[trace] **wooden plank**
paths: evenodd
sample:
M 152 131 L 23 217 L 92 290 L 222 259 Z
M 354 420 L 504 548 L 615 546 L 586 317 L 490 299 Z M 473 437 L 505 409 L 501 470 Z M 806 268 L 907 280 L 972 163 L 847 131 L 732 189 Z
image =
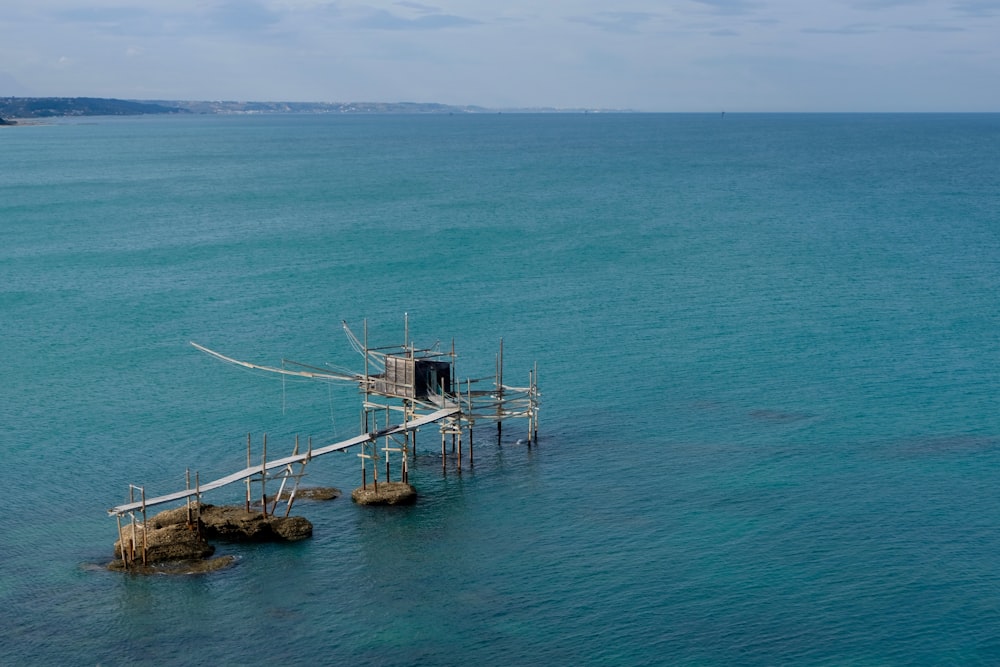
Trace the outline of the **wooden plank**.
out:
M 145 508 L 183 499 L 241 481 L 265 471 L 283 467 L 328 453 L 339 451 L 387 436 L 414 430 L 426 425 L 459 413 L 460 409 L 456 405 L 423 416 L 417 419 L 388 427 L 380 431 L 356 436 L 350 439 L 314 449 L 304 454 L 298 454 L 267 462 L 266 465 L 254 465 L 203 485 L 198 489 L 188 489 L 145 500 Z M 133 502 L 122 505 L 109 509 L 107 514 L 120 516 L 143 506 L 143 502 Z

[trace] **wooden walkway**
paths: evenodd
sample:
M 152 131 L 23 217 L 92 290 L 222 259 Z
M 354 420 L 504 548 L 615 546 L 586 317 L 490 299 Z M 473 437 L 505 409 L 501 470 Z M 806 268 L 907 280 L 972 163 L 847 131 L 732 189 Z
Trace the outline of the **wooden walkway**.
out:
M 414 430 L 431 423 L 459 414 L 461 409 L 457 406 L 449 406 L 418 418 L 374 432 L 359 435 L 347 440 L 320 447 L 304 453 L 273 460 L 261 465 L 252 466 L 222 478 L 203 484 L 198 487 L 123 505 L 117 506 L 107 511 L 110 516 L 120 516 L 136 510 L 192 497 L 237 482 L 245 480 L 266 471 L 308 461 L 320 455 L 342 450 L 381 438 Z

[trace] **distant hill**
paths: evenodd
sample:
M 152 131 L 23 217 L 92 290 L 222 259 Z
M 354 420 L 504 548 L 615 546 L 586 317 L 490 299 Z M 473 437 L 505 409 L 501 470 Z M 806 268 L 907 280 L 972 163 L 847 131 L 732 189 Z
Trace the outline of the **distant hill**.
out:
M 491 113 L 488 109 L 472 106 L 457 106 L 434 103 L 397 102 L 393 103 L 373 102 L 279 102 L 243 101 L 156 101 L 164 105 L 175 105 L 194 113 L 213 114 L 255 114 L 300 113 L 340 114 L 353 113 L 397 113 L 418 114 L 463 113 Z
M 542 108 L 498 110 L 475 106 L 458 106 L 435 103 L 394 102 L 270 102 L 238 101 L 174 101 L 156 100 L 144 101 L 78 97 L 68 98 L 46 97 L 42 98 L 0 97 L 0 118 L 40 118 L 74 116 L 134 115 L 153 114 L 269 114 L 292 113 L 337 114 L 376 113 L 419 114 L 443 114 L 506 113 L 580 113 L 608 111 L 599 109 L 562 109 Z
M 490 111 L 477 107 L 459 107 L 433 103 L 378 103 L 374 102 L 354 103 L 254 102 L 230 101 L 143 101 L 97 98 L 30 98 L 9 97 L 0 99 L 0 117 L 15 118 L 38 118 L 76 116 L 164 114 L 188 113 L 209 114 L 343 113 L 481 113 Z
M 155 103 L 99 98 L 30 98 L 9 97 L 0 99 L 0 117 L 11 118 L 40 118 L 64 116 L 129 115 L 176 113 L 187 113 L 189 111 L 178 106 L 171 106 Z

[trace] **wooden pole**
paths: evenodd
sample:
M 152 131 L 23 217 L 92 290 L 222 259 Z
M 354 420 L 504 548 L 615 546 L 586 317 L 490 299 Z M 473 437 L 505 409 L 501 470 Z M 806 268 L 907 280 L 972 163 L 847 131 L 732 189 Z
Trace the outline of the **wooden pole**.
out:
M 250 477 L 247 477 L 246 482 L 245 505 L 245 510 L 248 514 L 250 512 L 251 492 L 251 484 Z M 251 434 L 248 432 L 247 437 L 246 464 L 248 469 L 252 465 L 251 456 Z
M 367 319 L 364 319 L 363 329 L 364 327 L 364 341 L 363 345 L 364 349 L 364 395 L 365 403 L 367 403 L 369 398 L 369 365 L 368 342 L 368 328 Z
M 533 437 L 535 441 L 537 441 L 538 435 L 538 412 L 537 389 L 538 380 L 537 361 L 534 364 L 534 368 L 532 388 L 532 403 L 534 419 L 533 420 Z
M 527 440 L 527 445 L 529 449 L 532 445 L 533 437 L 533 375 L 531 370 L 529 368 L 528 399 L 528 404 L 527 411 L 528 417 Z
M 132 532 L 130 547 L 130 557 L 133 563 L 135 560 L 135 548 L 137 539 L 135 515 L 134 512 L 130 512 L 130 520 Z M 129 496 L 130 504 L 134 502 L 134 485 L 130 485 Z
M 261 466 L 261 492 L 262 512 L 262 516 L 266 518 L 267 514 L 266 485 L 266 467 L 267 445 L 267 434 L 265 433 L 263 437 L 262 463 Z
M 503 339 L 501 336 L 499 345 L 499 349 L 497 357 L 496 382 L 497 386 L 497 431 L 498 445 L 501 439 L 502 431 L 503 395 Z
M 192 524 L 192 515 L 191 498 L 189 494 L 186 499 L 186 512 L 187 526 L 190 528 Z M 190 482 L 190 470 L 188 467 L 185 474 L 186 490 L 190 491 L 191 487 Z
M 373 466 L 373 482 L 374 492 L 378 494 L 378 479 L 377 475 L 378 471 L 377 458 L 377 441 L 373 438 L 371 441 L 372 460 Z
M 474 419 L 472 415 L 473 411 L 472 405 L 471 384 L 471 380 L 467 378 L 467 389 L 469 412 L 467 420 L 468 421 L 469 439 L 469 458 L 470 468 L 473 464 L 473 429 Z
M 294 471 L 291 464 L 288 464 L 285 468 L 286 473 L 282 480 L 277 493 L 272 503 L 271 511 L 271 515 L 274 516 L 277 510 L 277 506 L 280 500 L 289 477 L 293 475 Z M 292 456 L 297 456 L 299 449 L 299 437 L 297 433 L 295 437 L 295 441 Z
M 412 460 L 415 461 L 416 459 L 416 440 L 417 430 L 409 431 L 407 433 L 410 439 L 411 455 Z M 415 416 L 414 413 L 413 403 L 412 401 L 408 403 L 409 412 L 409 416 L 411 419 Z
M 402 461 L 402 473 L 404 478 L 402 481 L 406 484 L 407 462 L 410 455 L 411 434 L 408 428 L 408 423 L 410 416 L 410 401 L 404 401 L 403 406 L 404 431 L 403 450 L 401 457 Z
M 121 515 L 117 513 L 116 517 L 119 537 L 119 550 L 122 561 L 125 568 L 127 571 L 129 568 L 129 563 L 125 549 L 125 542 L 121 519 Z
M 197 470 L 195 474 L 196 498 L 196 512 L 197 510 L 196 525 L 199 536 L 201 533 L 201 527 L 202 523 L 200 517 L 201 507 L 200 484 L 199 472 Z
M 147 527 L 147 517 L 145 501 L 145 494 L 144 487 L 140 487 L 142 507 L 143 527 L 143 539 L 142 552 L 143 566 L 147 565 L 147 550 L 148 540 L 147 536 L 148 532 Z
M 530 448 L 532 436 L 532 401 L 531 396 L 532 376 L 530 368 L 529 370 L 528 396 L 527 417 L 528 421 L 527 430 L 527 443 Z
M 289 514 L 296 496 L 298 485 L 301 479 L 304 475 L 304 471 L 307 463 L 311 460 L 312 446 L 312 440 L 310 435 L 307 441 L 307 454 L 306 459 L 300 462 L 299 476 L 295 482 L 286 504 L 286 510 L 284 516 L 287 518 Z

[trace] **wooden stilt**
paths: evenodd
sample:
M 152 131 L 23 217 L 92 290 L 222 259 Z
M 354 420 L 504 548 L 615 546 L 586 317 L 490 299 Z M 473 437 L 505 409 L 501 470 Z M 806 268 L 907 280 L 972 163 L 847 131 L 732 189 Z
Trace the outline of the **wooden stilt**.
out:
M 193 518 L 192 513 L 191 498 L 189 494 L 186 499 L 186 513 L 187 527 L 191 527 Z M 191 487 L 190 482 L 190 469 L 187 467 L 185 474 L 185 480 L 186 484 L 185 489 L 189 491 Z
M 200 519 L 200 514 L 202 506 L 200 492 L 200 480 L 198 471 L 196 471 L 195 476 L 196 498 L 196 526 L 198 534 L 200 535 L 202 523 Z
M 385 455 L 385 482 L 388 483 L 391 481 L 390 472 L 390 436 L 386 435 L 384 439 L 383 447 Z M 386 406 L 385 415 L 385 428 L 387 432 L 391 424 L 390 411 L 388 406 Z
M 137 539 L 136 524 L 134 511 L 130 513 L 131 531 L 132 533 L 130 547 L 130 558 L 134 563 L 135 559 L 135 550 Z M 130 485 L 129 497 L 130 503 L 134 503 L 134 485 Z
M 473 431 L 474 419 L 472 414 L 473 412 L 473 406 L 471 388 L 471 380 L 467 378 L 467 393 L 468 415 L 467 419 L 469 435 L 469 463 L 471 468 L 474 462 L 473 453 Z
M 499 445 L 502 435 L 503 405 L 504 400 L 503 371 L 503 338 L 501 337 L 499 343 L 499 349 L 497 357 L 497 377 L 496 381 L 497 387 L 497 396 L 498 400 L 497 407 L 497 437 Z
M 147 519 L 144 487 L 140 487 L 140 490 L 142 506 L 141 510 L 142 512 L 143 537 L 142 544 L 142 561 L 144 566 L 147 565 L 147 552 L 148 540 Z
M 261 493 L 262 515 L 266 519 L 267 515 L 266 482 L 267 438 L 266 432 L 263 437 L 261 472 Z
M 291 463 L 285 467 L 285 472 L 278 490 L 274 497 L 271 506 L 271 515 L 276 516 L 277 506 L 284 492 L 284 489 L 288 480 L 293 474 L 294 474 Z M 296 434 L 292 456 L 297 456 L 299 449 L 299 436 Z
M 538 412 L 537 389 L 538 381 L 537 360 L 534 364 L 533 380 L 531 390 L 533 421 L 533 439 L 537 442 L 538 434 Z
M 119 550 L 123 565 L 127 571 L 129 568 L 129 563 L 125 548 L 125 541 L 120 514 L 116 515 L 119 538 Z
M 251 482 L 250 477 L 247 477 L 246 482 L 245 505 L 245 510 L 248 514 L 250 511 L 251 495 Z M 246 463 L 247 469 L 252 465 L 251 456 L 251 435 L 249 432 L 247 435 Z

